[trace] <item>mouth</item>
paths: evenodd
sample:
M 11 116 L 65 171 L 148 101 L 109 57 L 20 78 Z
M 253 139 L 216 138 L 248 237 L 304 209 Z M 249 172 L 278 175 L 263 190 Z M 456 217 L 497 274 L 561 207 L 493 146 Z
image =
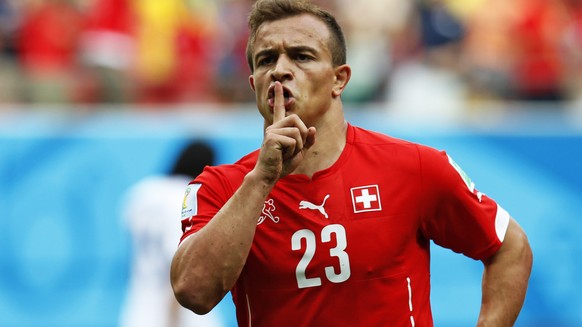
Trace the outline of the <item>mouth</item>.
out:
M 283 85 L 283 89 L 284 105 L 286 110 L 289 110 L 290 106 L 294 103 L 295 99 L 291 90 L 284 86 Z M 268 98 L 267 96 L 269 106 L 274 109 L 275 101 L 275 85 L 271 85 L 268 90 Z

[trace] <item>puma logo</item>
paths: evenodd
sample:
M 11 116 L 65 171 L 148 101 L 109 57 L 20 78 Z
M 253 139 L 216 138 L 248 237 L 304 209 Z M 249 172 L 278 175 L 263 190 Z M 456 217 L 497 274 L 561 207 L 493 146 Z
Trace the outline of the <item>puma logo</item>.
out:
M 317 210 L 326 218 L 328 218 L 328 215 L 325 210 L 324 206 L 326 201 L 329 197 L 331 195 L 327 194 L 324 199 L 321 205 L 316 205 L 308 201 L 301 201 L 299 205 L 299 209 L 306 209 Z

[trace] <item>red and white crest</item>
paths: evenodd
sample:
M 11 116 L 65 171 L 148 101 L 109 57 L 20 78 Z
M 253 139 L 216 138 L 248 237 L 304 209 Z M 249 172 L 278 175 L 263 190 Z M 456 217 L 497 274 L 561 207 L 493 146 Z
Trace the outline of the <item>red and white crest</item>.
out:
M 351 188 L 351 196 L 353 205 L 354 213 L 366 212 L 373 211 L 378 211 L 382 210 L 382 208 L 379 189 L 378 185 L 370 185 L 364 186 Z

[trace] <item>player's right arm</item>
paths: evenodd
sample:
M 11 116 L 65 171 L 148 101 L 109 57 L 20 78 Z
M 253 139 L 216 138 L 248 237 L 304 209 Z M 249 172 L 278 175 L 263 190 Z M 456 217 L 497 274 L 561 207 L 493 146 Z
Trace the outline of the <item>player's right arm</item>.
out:
M 205 226 L 193 234 L 185 238 L 175 253 L 171 266 L 171 283 L 176 298 L 180 304 L 198 314 L 208 313 L 224 296 L 231 289 L 241 272 L 251 247 L 257 223 L 266 195 L 272 186 L 264 182 L 253 173 L 249 173 L 239 188 L 227 202 Z
M 176 297 L 180 304 L 198 314 L 205 314 L 213 308 L 235 284 L 244 266 L 251 247 L 258 219 L 267 196 L 280 178 L 293 171 L 301 161 L 306 150 L 314 143 L 315 129 L 306 127 L 296 114 L 285 117 L 284 101 L 282 87 L 278 84 L 275 90 L 275 107 L 273 117 L 273 124 L 266 128 L 263 142 L 256 165 L 245 177 L 242 183 L 233 195 L 205 226 L 185 239 L 175 253 L 171 266 L 171 283 Z

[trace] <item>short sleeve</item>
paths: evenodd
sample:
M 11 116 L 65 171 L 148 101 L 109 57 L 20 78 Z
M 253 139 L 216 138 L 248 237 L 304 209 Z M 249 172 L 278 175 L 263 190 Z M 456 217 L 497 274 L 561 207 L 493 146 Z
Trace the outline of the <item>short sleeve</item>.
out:
M 424 235 L 439 245 L 477 260 L 482 260 L 494 254 L 501 246 L 509 221 L 509 214 L 492 199 L 478 190 L 473 182 L 461 168 L 446 152 L 424 147 L 419 147 L 422 190 L 421 227 Z
M 215 167 L 206 167 L 202 173 L 187 186 L 182 203 L 182 210 L 181 223 L 182 235 L 180 239 L 180 243 L 186 238 L 199 230 L 207 224 L 227 201 L 233 193 L 233 190 L 228 179 Z

